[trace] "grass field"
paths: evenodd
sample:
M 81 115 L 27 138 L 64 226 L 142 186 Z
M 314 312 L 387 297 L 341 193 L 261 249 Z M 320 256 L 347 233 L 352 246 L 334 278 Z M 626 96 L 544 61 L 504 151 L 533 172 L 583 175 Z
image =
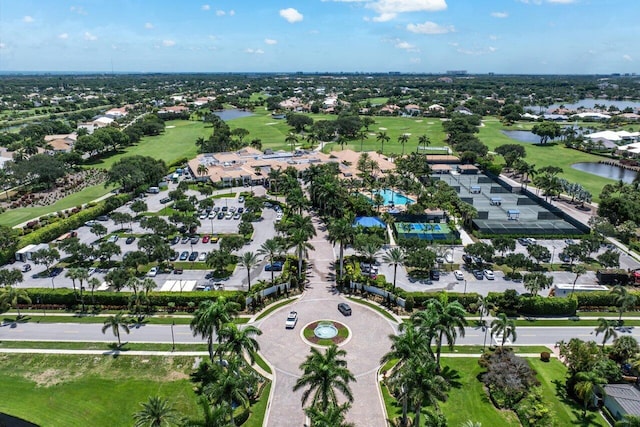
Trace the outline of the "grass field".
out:
M 570 165 L 580 162 L 598 162 L 602 157 L 584 152 L 567 148 L 561 143 L 549 144 L 545 146 L 517 141 L 503 134 L 500 130 L 529 130 L 534 124 L 517 124 L 511 127 L 505 127 L 495 118 L 487 118 L 483 121 L 484 126 L 480 128 L 479 138 L 492 150 L 503 144 L 519 144 L 525 147 L 527 155 L 525 159 L 529 164 L 534 164 L 537 169 L 550 165 L 561 167 L 564 171 L 559 176 L 571 182 L 579 183 L 592 193 L 595 202 L 596 201 L 604 185 L 616 182 L 574 169 Z
M 26 208 L 10 209 L 0 215 L 0 225 L 13 226 L 43 215 L 78 206 L 96 199 L 104 195 L 113 189 L 113 186 L 104 187 L 104 185 L 96 185 L 84 189 L 74 194 L 64 198 L 52 205 Z
M 0 359 L 0 380 L 3 385 L 3 397 L 0 401 L 0 411 L 28 420 L 43 426 L 54 426 L 89 425 L 96 427 L 103 427 L 132 425 L 132 414 L 140 409 L 140 403 L 146 401 L 151 394 L 167 397 L 181 414 L 192 417 L 199 414 L 196 408 L 196 399 L 188 378 L 193 366 L 194 358 L 188 357 L 161 358 L 157 357 L 107 357 L 68 355 L 15 355 L 1 354 Z

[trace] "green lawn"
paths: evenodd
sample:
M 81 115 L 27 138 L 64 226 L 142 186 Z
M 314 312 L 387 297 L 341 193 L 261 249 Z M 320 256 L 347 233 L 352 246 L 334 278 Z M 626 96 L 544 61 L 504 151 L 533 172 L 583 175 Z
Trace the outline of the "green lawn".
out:
M 19 355 L 1 354 L 0 359 L 0 380 L 3 390 L 0 402 L 0 412 L 4 412 L 44 426 L 90 425 L 96 427 L 102 426 L 106 427 L 132 425 L 132 414 L 140 409 L 140 403 L 146 401 L 151 394 L 167 397 L 181 414 L 191 417 L 199 415 L 194 394 L 188 376 L 192 369 L 194 357 L 106 357 L 67 355 Z
M 208 138 L 212 131 L 210 127 L 206 127 L 204 123 L 199 121 L 175 120 L 173 121 L 167 121 L 164 133 L 158 136 L 151 136 L 143 137 L 139 143 L 133 146 L 128 147 L 120 152 L 107 158 L 98 160 L 90 165 L 93 167 L 98 167 L 108 169 L 111 165 L 124 156 L 139 155 L 151 156 L 157 159 L 163 160 L 168 164 L 184 157 L 191 159 L 197 154 L 197 148 L 195 142 L 198 137 Z
M 12 227 L 16 225 L 40 216 L 62 210 L 72 208 L 87 203 L 100 197 L 112 190 L 114 186 L 95 185 L 84 189 L 76 193 L 62 199 L 52 205 L 26 208 L 10 209 L 0 215 L 0 224 Z
M 547 363 L 532 358 L 528 360 L 530 365 L 537 373 L 537 377 L 540 382 L 547 405 L 555 414 L 556 423 L 554 425 L 561 426 L 578 425 L 586 427 L 589 426 L 608 426 L 607 422 L 596 412 L 588 412 L 586 421 L 582 417 L 582 407 L 574 401 L 567 397 L 564 385 L 566 378 L 567 369 L 561 362 L 556 359 L 552 359 Z
M 528 163 L 535 165 L 536 169 L 551 165 L 561 167 L 564 172 L 559 176 L 571 182 L 579 183 L 590 191 L 596 201 L 604 185 L 616 182 L 574 169 L 570 165 L 579 162 L 598 162 L 602 157 L 584 152 L 567 148 L 560 142 L 543 146 L 535 144 L 521 142 L 504 135 L 500 130 L 530 130 L 533 124 L 519 124 L 509 127 L 505 127 L 496 118 L 490 117 L 483 120 L 484 126 L 480 128 L 479 137 L 489 148 L 489 150 L 493 150 L 498 146 L 505 144 L 519 144 L 525 147 L 527 155 L 525 159 Z
M 0 341 L 0 349 L 7 348 L 32 349 L 80 350 L 102 350 L 107 351 L 113 349 L 114 343 L 96 342 L 66 342 L 44 341 Z M 126 343 L 120 350 L 124 352 L 129 351 L 172 351 L 172 344 L 154 343 Z M 207 344 L 199 344 L 175 344 L 175 351 L 208 351 Z

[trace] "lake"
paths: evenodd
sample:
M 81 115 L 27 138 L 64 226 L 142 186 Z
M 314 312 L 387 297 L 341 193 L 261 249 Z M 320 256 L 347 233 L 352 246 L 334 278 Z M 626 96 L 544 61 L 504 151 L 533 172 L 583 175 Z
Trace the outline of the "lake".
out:
M 628 107 L 635 109 L 640 109 L 640 101 L 623 101 L 600 99 L 587 98 L 574 103 L 563 103 L 553 104 L 545 111 L 549 112 L 558 108 L 562 105 L 566 108 L 572 110 L 576 110 L 581 107 L 588 109 L 594 108 L 595 104 L 604 105 L 608 107 L 612 105 L 618 108 L 619 110 L 623 110 Z M 532 109 L 537 113 L 541 110 L 541 106 L 530 105 L 525 107 L 525 109 Z
M 536 144 L 540 143 L 540 137 L 534 134 L 530 131 L 518 130 L 500 130 L 503 134 L 511 138 L 522 142 L 531 143 L 536 143 Z
M 637 172 L 616 166 L 605 164 L 589 162 L 573 163 L 572 168 L 602 177 L 612 179 L 618 181 L 622 180 L 623 182 L 628 184 L 632 182 L 637 175 Z
M 224 121 L 251 116 L 254 114 L 252 112 L 235 109 L 226 110 L 214 112 L 214 114 L 220 117 Z

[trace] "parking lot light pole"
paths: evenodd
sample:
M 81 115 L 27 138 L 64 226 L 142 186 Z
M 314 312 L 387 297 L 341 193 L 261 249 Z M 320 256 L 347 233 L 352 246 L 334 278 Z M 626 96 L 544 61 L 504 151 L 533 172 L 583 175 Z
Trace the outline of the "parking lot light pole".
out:
M 467 285 L 467 281 L 465 278 L 464 283 L 464 295 L 466 295 Z
M 175 350 L 175 343 L 174 332 L 175 320 L 173 320 L 171 326 L 172 344 L 172 352 L 176 351 Z
M 555 254 L 555 246 L 552 246 L 552 254 L 550 267 L 552 271 L 554 270 L 554 266 L 553 266 Z

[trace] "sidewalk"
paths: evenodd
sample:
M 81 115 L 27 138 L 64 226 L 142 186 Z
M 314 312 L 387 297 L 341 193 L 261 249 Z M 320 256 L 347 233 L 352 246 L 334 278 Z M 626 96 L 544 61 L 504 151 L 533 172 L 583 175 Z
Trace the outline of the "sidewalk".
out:
M 122 350 L 78 350 L 56 349 L 11 348 L 10 348 L 0 348 L 0 353 L 27 354 L 58 354 L 81 355 L 89 355 L 122 356 L 126 355 L 133 356 L 160 356 L 164 357 L 175 356 L 190 356 L 194 357 L 199 356 L 207 356 L 210 354 L 206 351 L 144 351 Z

